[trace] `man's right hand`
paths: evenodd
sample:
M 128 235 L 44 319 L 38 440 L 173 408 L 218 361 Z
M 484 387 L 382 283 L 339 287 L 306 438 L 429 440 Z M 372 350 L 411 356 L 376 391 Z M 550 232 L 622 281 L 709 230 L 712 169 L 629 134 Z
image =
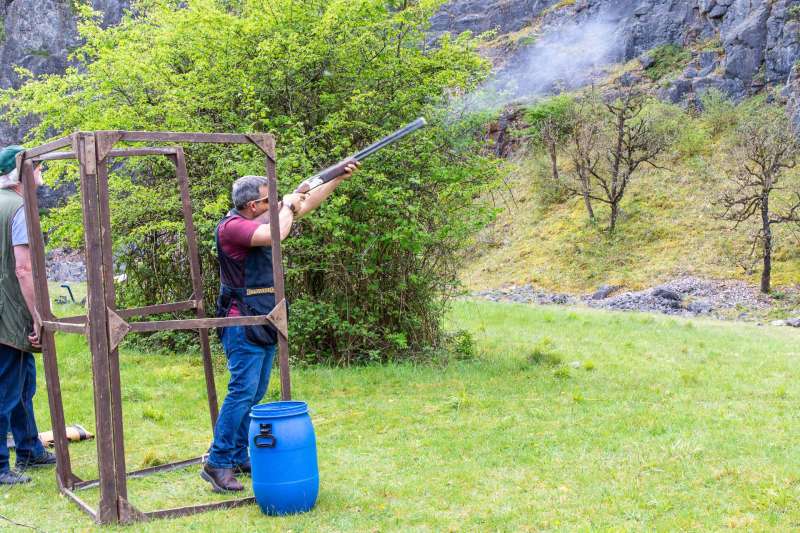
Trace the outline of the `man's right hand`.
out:
M 306 194 L 298 193 L 292 193 L 284 196 L 283 199 L 283 205 L 293 204 L 294 208 L 294 213 L 298 213 L 302 211 L 303 203 L 306 200 L 307 196 Z

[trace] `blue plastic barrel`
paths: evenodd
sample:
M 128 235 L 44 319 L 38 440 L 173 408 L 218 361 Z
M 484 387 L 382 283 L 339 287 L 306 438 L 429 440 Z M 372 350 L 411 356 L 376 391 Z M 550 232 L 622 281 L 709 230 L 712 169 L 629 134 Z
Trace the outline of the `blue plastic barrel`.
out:
M 315 434 L 306 403 L 298 401 L 282 401 L 257 405 L 252 408 L 249 432 L 249 446 L 252 469 L 253 488 L 256 500 L 263 512 L 269 515 L 280 515 L 306 512 L 314 507 L 319 492 L 319 477 Z

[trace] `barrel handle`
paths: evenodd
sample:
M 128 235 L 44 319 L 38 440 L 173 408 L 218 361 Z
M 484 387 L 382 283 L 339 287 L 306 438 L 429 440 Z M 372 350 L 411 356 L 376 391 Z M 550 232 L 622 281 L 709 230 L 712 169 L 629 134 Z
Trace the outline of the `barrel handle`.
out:
M 272 424 L 260 423 L 260 433 L 254 436 L 254 445 L 259 448 L 274 448 L 277 442 L 276 438 L 272 433 Z

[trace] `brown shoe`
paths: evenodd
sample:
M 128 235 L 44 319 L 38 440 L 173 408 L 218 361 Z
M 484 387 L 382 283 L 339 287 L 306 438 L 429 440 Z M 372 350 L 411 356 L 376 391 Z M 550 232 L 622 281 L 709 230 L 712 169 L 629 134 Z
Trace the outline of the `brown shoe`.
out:
M 235 474 L 251 475 L 252 471 L 251 463 L 248 459 L 248 461 L 242 464 L 236 465 L 234 466 L 233 470 Z
M 231 468 L 214 468 L 205 463 L 201 472 L 201 478 L 210 483 L 214 492 L 227 492 L 242 491 L 244 487 L 235 477 Z

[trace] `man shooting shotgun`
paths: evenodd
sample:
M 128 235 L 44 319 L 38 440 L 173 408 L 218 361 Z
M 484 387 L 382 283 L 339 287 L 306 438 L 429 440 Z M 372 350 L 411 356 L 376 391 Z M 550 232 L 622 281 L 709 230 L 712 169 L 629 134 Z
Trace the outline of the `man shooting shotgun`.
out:
M 217 317 L 267 315 L 275 306 L 268 200 L 268 179 L 262 176 L 245 176 L 236 180 L 232 187 L 233 208 L 217 225 L 215 234 L 220 270 L 220 292 L 217 302 Z M 251 466 L 248 451 L 249 410 L 261 401 L 268 387 L 278 333 L 270 326 L 233 326 L 221 329 L 220 336 L 227 360 L 230 376 L 228 390 L 214 429 L 214 438 L 200 476 L 210 483 L 215 492 L 242 491 L 244 486 L 235 478 L 235 473 L 250 474 Z M 304 181 L 295 192 L 284 196 L 279 209 L 280 241 L 288 236 L 294 219 L 314 210 L 346 179 L 358 169 L 361 159 L 394 142 L 425 124 L 424 119 L 420 119 L 368 148 Z

